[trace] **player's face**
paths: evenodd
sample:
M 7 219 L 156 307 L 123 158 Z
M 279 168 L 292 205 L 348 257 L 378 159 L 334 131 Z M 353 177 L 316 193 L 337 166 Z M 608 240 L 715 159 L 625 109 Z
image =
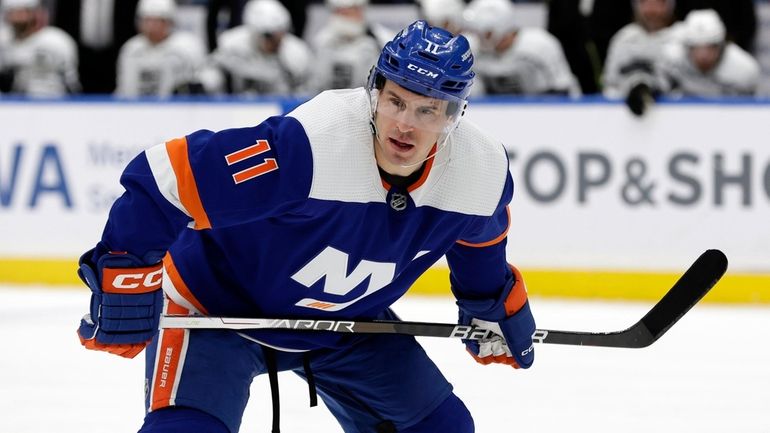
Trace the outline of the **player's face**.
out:
M 653 32 L 667 27 L 671 22 L 673 14 L 672 0 L 636 0 L 637 14 L 640 24 L 649 31 Z
M 277 53 L 280 48 L 282 40 L 284 36 L 284 32 L 276 32 L 272 33 L 261 33 L 255 35 L 255 39 L 256 43 L 260 50 L 267 53 Z
M 689 52 L 690 58 L 693 63 L 701 72 L 706 73 L 714 69 L 717 65 L 721 56 L 722 48 L 719 44 L 695 46 L 689 48 Z
M 338 15 L 346 18 L 353 21 L 365 21 L 365 11 L 363 7 L 359 6 L 350 6 L 348 7 L 340 7 L 334 9 L 334 13 Z
M 499 41 L 498 39 L 492 31 L 487 31 L 479 34 L 480 44 L 480 50 L 484 52 L 489 53 L 494 52 Z
M 140 32 L 149 39 L 151 43 L 156 44 L 161 42 L 167 38 L 171 30 L 171 21 L 157 17 L 143 17 L 140 21 Z
M 34 9 L 22 8 L 14 8 L 5 12 L 5 20 L 13 30 L 14 34 L 17 38 L 26 36 L 35 25 L 35 22 L 38 11 Z
M 375 121 L 377 132 L 375 136 L 375 156 L 378 164 L 382 169 L 391 174 L 405 176 L 417 170 L 420 162 L 427 159 L 433 146 L 446 129 L 449 120 L 446 114 L 447 101 L 417 94 L 387 80 L 377 99 Z

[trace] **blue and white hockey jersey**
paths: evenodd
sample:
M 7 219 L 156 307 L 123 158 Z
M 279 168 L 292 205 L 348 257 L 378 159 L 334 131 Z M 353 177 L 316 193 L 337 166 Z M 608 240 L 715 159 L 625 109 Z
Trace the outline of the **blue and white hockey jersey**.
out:
M 376 318 L 401 297 L 421 274 L 446 253 L 454 293 L 461 298 L 497 300 L 512 276 L 504 255 L 509 219 L 507 205 L 514 191 L 504 147 L 464 120 L 452 134 L 448 145 L 429 160 L 420 179 L 405 191 L 382 182 L 375 160 L 368 99 L 364 89 L 326 91 L 285 116 L 273 117 L 256 126 L 219 132 L 201 131 L 148 149 L 130 163 L 120 179 L 127 192 L 115 202 L 94 259 L 108 251 L 127 251 L 141 257 L 152 251 L 166 251 L 164 289 L 170 300 L 194 313 L 222 316 L 298 318 Z M 300 350 L 349 344 L 356 337 L 342 334 L 253 331 L 247 334 L 260 342 L 285 349 Z M 398 199 L 406 197 L 406 206 L 399 206 Z

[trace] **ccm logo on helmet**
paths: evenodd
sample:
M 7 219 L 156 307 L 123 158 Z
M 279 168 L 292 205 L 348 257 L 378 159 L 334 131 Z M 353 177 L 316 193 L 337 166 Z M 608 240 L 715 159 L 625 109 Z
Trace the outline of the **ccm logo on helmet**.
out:
M 438 78 L 438 73 L 433 72 L 429 70 L 422 68 L 421 68 L 411 63 L 407 65 L 407 69 L 414 71 L 422 75 L 424 75 L 430 78 Z
M 163 275 L 162 274 L 162 266 L 157 266 L 142 268 L 105 268 L 103 271 L 104 291 L 110 293 L 143 293 L 153 291 L 161 288 Z

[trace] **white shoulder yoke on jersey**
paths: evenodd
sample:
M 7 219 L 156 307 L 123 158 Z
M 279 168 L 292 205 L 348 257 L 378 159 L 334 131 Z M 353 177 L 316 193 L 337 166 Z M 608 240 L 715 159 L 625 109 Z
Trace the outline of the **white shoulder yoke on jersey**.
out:
M 298 119 L 304 128 L 311 146 L 313 158 L 313 178 L 309 198 L 360 203 L 385 202 L 387 193 L 382 184 L 376 164 L 373 146 L 373 135 L 370 126 L 370 105 L 364 88 L 325 91 L 287 115 Z M 443 210 L 472 215 L 488 216 L 493 214 L 500 201 L 508 173 L 508 162 L 504 148 L 501 144 L 484 134 L 467 120 L 462 120 L 457 128 L 450 136 L 447 148 L 438 152 L 425 182 L 410 193 L 416 206 L 429 206 Z

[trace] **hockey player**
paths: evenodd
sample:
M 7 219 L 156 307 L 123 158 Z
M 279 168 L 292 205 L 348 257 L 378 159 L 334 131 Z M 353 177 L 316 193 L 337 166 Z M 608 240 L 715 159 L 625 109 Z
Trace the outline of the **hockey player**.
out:
M 528 369 L 534 361 L 532 338 L 535 326 L 521 274 L 506 262 L 505 249 L 513 187 L 504 146 L 462 118 L 473 79 L 473 57 L 466 39 L 417 20 L 384 47 L 365 88 L 326 91 L 284 116 L 272 117 L 256 126 L 217 132 L 202 130 L 148 149 L 130 162 L 120 179 L 127 192 L 114 203 L 100 243 L 80 259 L 80 274 L 93 292 L 90 311 L 77 331 L 84 347 L 132 357 L 146 348 L 147 415 L 141 432 L 238 432 L 253 376 L 267 372 L 275 384 L 277 370 L 293 370 L 316 389 L 345 432 L 472 433 L 472 416 L 414 338 L 405 335 L 310 333 L 267 331 L 157 329 L 159 313 L 304 318 L 396 318 L 389 308 L 438 259 L 446 254 L 461 321 L 496 330 L 498 337 L 466 347 L 481 364 L 500 363 Z
M 314 88 L 319 91 L 333 89 L 359 87 L 365 85 L 367 72 L 378 57 L 383 45 L 392 38 L 394 32 L 367 21 L 365 13 L 369 0 L 326 0 L 326 5 L 330 12 L 328 21 L 310 41 L 318 61 L 314 67 Z
M 603 73 L 603 92 L 606 97 L 614 99 L 623 99 L 634 114 L 639 116 L 643 115 L 646 109 L 653 101 L 653 97 L 660 92 L 665 85 L 661 74 L 660 65 L 664 46 L 679 40 L 681 33 L 681 26 L 674 23 L 674 14 L 675 0 L 632 0 L 636 20 L 624 27 L 611 39 Z
M 708 97 L 752 95 L 756 93 L 760 76 L 760 66 L 752 56 L 734 43 L 726 40 L 726 30 L 718 14 L 712 9 L 696 10 L 689 13 L 684 23 L 682 43 L 670 43 L 664 50 L 662 64 L 664 77 L 667 81 L 665 90 L 668 95 Z
M 242 95 L 286 95 L 310 92 L 308 86 L 313 58 L 310 48 L 302 39 L 290 33 L 291 21 L 289 13 L 283 5 L 276 0 L 251 0 L 244 8 L 243 25 L 225 31 L 218 37 L 218 47 L 212 54 L 211 58 L 217 73 L 217 78 L 208 86 L 227 93 Z
M 128 40 L 121 48 L 118 58 L 116 95 L 127 97 L 149 96 L 166 97 L 176 94 L 189 94 L 204 93 L 199 76 L 204 64 L 206 53 L 202 42 L 190 33 L 173 29 L 177 5 L 174 0 L 141 0 L 137 7 L 137 21 L 140 33 Z
M 0 9 L 10 31 L 0 33 L 0 92 L 11 92 L 36 97 L 60 97 L 80 91 L 77 68 L 77 48 L 73 39 L 61 29 L 45 25 L 44 11 L 39 0 L 1 0 Z
M 561 46 L 557 39 L 541 28 L 520 28 L 515 24 L 514 5 L 508 0 L 474 0 L 464 11 L 465 27 L 479 39 L 479 46 L 476 52 L 476 63 L 475 70 L 480 79 L 480 85 L 474 89 L 474 95 L 494 95 L 498 94 L 519 95 L 543 95 L 547 94 L 579 96 L 581 92 L 576 79 L 571 71 Z

